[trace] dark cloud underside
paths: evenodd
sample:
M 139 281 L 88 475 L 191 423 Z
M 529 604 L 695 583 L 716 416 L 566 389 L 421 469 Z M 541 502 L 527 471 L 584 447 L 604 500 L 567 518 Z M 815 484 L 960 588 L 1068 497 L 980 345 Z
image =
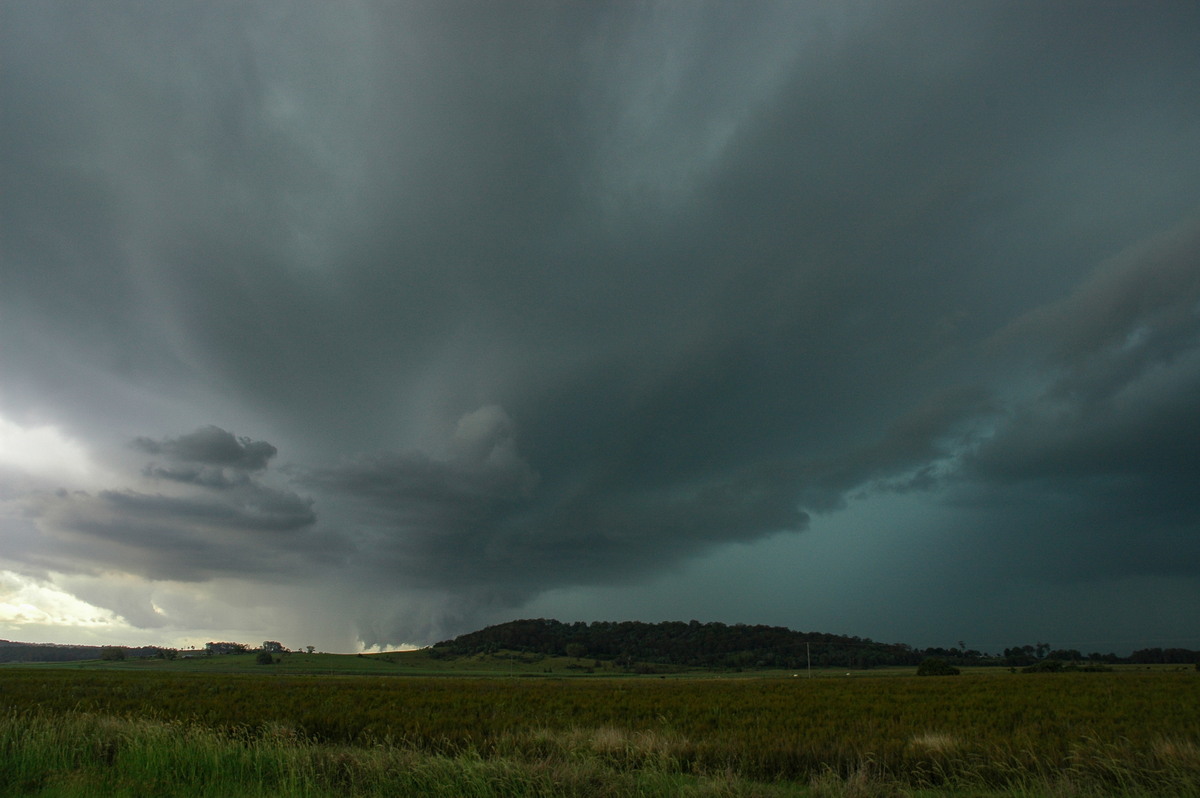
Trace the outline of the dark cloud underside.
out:
M 3 484 L 13 567 L 204 583 L 222 579 L 314 584 L 371 644 L 449 634 L 554 590 L 645 582 L 734 543 L 767 552 L 766 542 L 883 497 L 918 496 L 939 524 L 964 531 L 961 560 L 985 578 L 1024 560 L 1048 562 L 1041 579 L 1195 574 L 1200 378 L 1200 17 L 1195 4 L 793 3 L 734 8 L 725 4 L 208 3 L 0 4 L 0 148 L 0 358 L 2 418 L 54 424 L 85 444 L 101 474 L 76 492 Z M 381 598 L 372 605 L 345 596 L 347 585 Z

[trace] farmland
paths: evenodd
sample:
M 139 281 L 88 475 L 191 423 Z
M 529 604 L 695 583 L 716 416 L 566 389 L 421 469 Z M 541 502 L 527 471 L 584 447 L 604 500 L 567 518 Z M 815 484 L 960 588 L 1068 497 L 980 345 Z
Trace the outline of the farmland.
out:
M 1200 794 L 1200 674 L 1173 670 L 1019 675 L 997 670 L 949 678 L 861 675 L 812 679 L 758 675 L 744 678 L 551 676 L 531 677 L 395 675 L 403 665 L 375 657 L 345 657 L 360 675 L 323 675 L 272 669 L 267 673 L 206 672 L 189 663 L 107 669 L 87 667 L 0 668 L 0 794 L 67 795 L 139 793 L 152 782 L 156 794 L 207 794 L 195 784 L 214 785 L 212 795 L 457 794 L 492 795 L 916 795 L 1128 795 L 1183 796 Z M 392 669 L 386 677 L 369 672 L 383 666 Z M 215 658 L 232 671 L 234 659 Z

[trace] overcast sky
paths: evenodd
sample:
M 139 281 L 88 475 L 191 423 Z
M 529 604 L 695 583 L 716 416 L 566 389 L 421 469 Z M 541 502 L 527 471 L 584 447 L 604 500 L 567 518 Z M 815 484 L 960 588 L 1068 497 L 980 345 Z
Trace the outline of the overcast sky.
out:
M 427 643 L 509 619 L 727 621 L 991 650 L 1040 641 L 1087 651 L 1200 645 L 1200 9 L 1196 2 L 800 2 L 718 3 L 218 2 L 0 2 L 0 638 L 37 641 L 196 644 L 217 638 L 344 651 Z

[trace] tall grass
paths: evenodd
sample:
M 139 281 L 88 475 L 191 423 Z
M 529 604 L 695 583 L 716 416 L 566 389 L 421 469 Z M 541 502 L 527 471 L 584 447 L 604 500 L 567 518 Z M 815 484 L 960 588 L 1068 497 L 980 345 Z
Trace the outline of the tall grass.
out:
M 1200 796 L 1200 677 L 1186 673 L 1003 675 L 941 679 L 578 680 L 350 678 L 0 670 L 0 795 L 142 794 L 149 786 L 162 795 L 714 795 L 915 796 L 924 794 L 1054 796 Z
M 69 798 L 96 796 L 174 796 L 331 798 L 335 796 L 597 796 L 809 796 L 816 798 L 877 798 L 943 794 L 963 796 L 1196 796 L 1195 770 L 1180 766 L 1196 755 L 1193 747 L 1164 742 L 1162 769 L 1151 774 L 1131 767 L 1121 758 L 1125 752 L 1101 744 L 1077 750 L 1078 761 L 1064 771 L 1031 771 L 1023 761 L 987 762 L 987 772 L 972 770 L 972 762 L 950 759 L 931 768 L 928 780 L 903 781 L 869 757 L 844 774 L 828 766 L 799 782 L 756 783 L 728 770 L 689 772 L 678 755 L 686 740 L 653 734 L 631 733 L 609 727 L 558 734 L 534 729 L 505 741 L 504 750 L 485 755 L 473 750 L 450 756 L 397 745 L 351 746 L 322 744 L 295 735 L 291 729 L 270 726 L 224 733 L 193 724 L 72 713 L 54 716 L 8 714 L 0 718 L 0 794 Z
M 0 794 L 59 798 L 91 798 L 95 796 L 196 796 L 218 798 L 295 796 L 299 798 L 330 798 L 348 796 L 455 796 L 483 798 L 534 796 L 730 796 L 783 796 L 800 794 L 796 785 L 758 785 L 730 774 L 696 775 L 668 767 L 625 767 L 598 756 L 484 756 L 473 750 L 450 756 L 397 745 L 350 746 L 323 744 L 294 735 L 291 730 L 268 727 L 227 734 L 193 724 L 70 713 L 54 716 L 8 714 L 0 717 Z

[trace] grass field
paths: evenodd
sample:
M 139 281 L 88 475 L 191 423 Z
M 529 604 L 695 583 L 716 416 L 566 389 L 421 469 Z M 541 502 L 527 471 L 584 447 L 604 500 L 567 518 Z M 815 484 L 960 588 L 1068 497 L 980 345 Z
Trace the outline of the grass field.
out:
M 356 655 L 292 652 L 276 656 L 274 665 L 267 666 L 256 663 L 256 653 L 185 657 L 168 660 L 153 658 L 112 661 L 90 660 L 64 663 L 0 664 L 0 671 L 7 667 L 64 668 L 79 670 L 121 670 L 175 672 L 344 675 L 474 676 L 631 677 L 640 675 L 631 670 L 619 668 L 611 661 L 501 651 L 496 653 L 450 658 L 437 657 L 427 649 Z M 744 672 L 678 668 L 670 666 L 639 664 L 640 668 L 668 678 L 736 677 L 791 676 L 793 671 L 748 670 Z M 913 674 L 916 668 L 872 669 L 870 675 Z M 845 676 L 844 668 L 814 669 L 814 677 Z
M 249 673 L 204 671 L 200 668 L 254 669 L 230 656 L 162 664 L 123 663 L 124 670 L 74 664 L 55 668 L 0 668 L 0 795 L 517 795 L 1110 796 L 1200 796 L 1200 673 L 1170 670 L 1031 675 L 994 671 L 947 678 L 857 675 L 853 678 L 569 677 L 545 674 L 546 662 L 523 662 L 531 678 L 479 677 L 438 661 L 407 665 L 378 656 L 324 660 L 314 653 Z M 461 678 L 395 677 L 396 672 L 436 670 Z M 494 672 L 494 662 L 479 661 L 480 672 Z

